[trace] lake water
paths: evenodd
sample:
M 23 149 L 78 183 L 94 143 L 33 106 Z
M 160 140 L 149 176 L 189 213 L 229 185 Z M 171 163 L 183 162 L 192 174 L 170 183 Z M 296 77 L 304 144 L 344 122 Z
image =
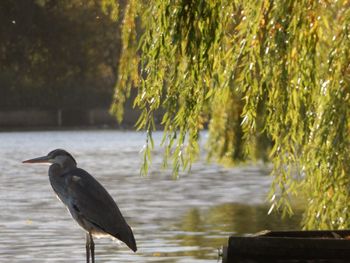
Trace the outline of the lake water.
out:
M 95 239 L 96 262 L 161 262 L 182 263 L 218 262 L 218 248 L 227 243 L 229 235 L 254 233 L 265 229 L 282 230 L 298 228 L 299 217 L 282 220 L 277 215 L 267 216 L 268 206 L 265 201 L 271 180 L 268 169 L 262 166 L 233 168 L 229 169 L 200 160 L 194 164 L 190 174 L 184 174 L 177 180 L 172 179 L 170 170 L 161 170 L 162 152 L 159 147 L 155 149 L 150 177 L 142 177 L 139 172 L 142 156 L 140 152 L 145 142 L 145 135 L 139 132 L 103 131 L 55 131 L 33 132 L 0 132 L 0 262 L 85 262 L 85 234 L 71 218 L 64 206 L 57 200 L 49 183 L 47 173 L 48 166 L 21 164 L 22 160 L 44 155 L 56 148 L 63 148 L 73 154 L 79 166 L 95 176 L 107 189 L 116 201 L 123 214 L 133 229 L 138 247 L 137 253 L 133 253 L 124 245 L 119 245 L 109 239 Z M 162 133 L 155 133 L 156 143 L 160 138 Z

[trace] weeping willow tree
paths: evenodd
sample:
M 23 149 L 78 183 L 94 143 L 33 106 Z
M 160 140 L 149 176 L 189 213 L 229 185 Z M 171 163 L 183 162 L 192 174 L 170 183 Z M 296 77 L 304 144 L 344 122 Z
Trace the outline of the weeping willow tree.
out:
M 337 229 L 350 228 L 350 124 L 350 1 L 302 0 L 273 1 L 267 0 L 250 1 L 234 0 L 157 0 L 143 1 L 129 0 L 124 11 L 122 30 L 123 49 L 112 111 L 120 120 L 123 114 L 123 105 L 133 88 L 138 89 L 134 105 L 143 111 L 136 126 L 147 131 L 147 140 L 143 170 L 146 174 L 153 144 L 152 133 L 155 129 L 154 112 L 161 108 L 165 112 L 162 122 L 164 129 L 163 145 L 165 160 L 171 159 L 175 173 L 180 169 L 189 167 L 199 152 L 199 133 L 207 126 L 209 131 L 208 148 L 210 159 L 220 162 L 252 161 L 267 157 L 273 164 L 273 181 L 270 194 L 272 208 L 291 214 L 290 199 L 295 195 L 302 196 L 305 201 L 304 228 Z

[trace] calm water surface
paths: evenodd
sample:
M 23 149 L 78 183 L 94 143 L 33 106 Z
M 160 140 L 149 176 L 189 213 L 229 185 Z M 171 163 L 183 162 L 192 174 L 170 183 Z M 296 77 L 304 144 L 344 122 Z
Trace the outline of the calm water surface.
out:
M 248 167 L 229 169 L 199 161 L 193 165 L 191 174 L 181 176 L 180 180 L 173 180 L 170 171 L 161 169 L 161 149 L 155 149 L 150 177 L 141 177 L 138 172 L 142 158 L 141 152 L 145 139 L 144 133 L 112 131 L 48 131 L 46 132 L 0 132 L 0 262 L 85 262 L 85 234 L 72 219 L 62 204 L 57 200 L 49 183 L 47 175 L 48 166 L 21 164 L 22 160 L 43 155 L 56 148 L 64 148 L 74 155 L 80 167 L 85 169 L 93 175 L 105 186 L 116 201 L 122 212 L 133 229 L 139 250 L 135 255 L 124 246 L 107 239 L 96 239 L 96 262 L 103 262 L 218 262 L 217 249 L 226 243 L 228 235 L 253 233 L 265 229 L 297 229 L 299 218 L 282 221 L 276 216 L 267 216 L 266 194 L 270 184 L 269 171 L 263 167 Z M 161 137 L 161 133 L 155 133 L 156 139 Z

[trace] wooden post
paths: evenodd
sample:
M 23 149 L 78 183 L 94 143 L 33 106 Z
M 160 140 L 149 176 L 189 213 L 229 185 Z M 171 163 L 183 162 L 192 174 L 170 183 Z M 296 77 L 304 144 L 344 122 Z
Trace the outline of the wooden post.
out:
M 270 232 L 261 235 L 245 237 L 237 237 L 231 236 L 229 239 L 226 255 L 223 256 L 223 263 L 250 262 L 248 263 L 263 262 L 269 263 L 278 262 L 340 262 L 350 262 L 350 241 L 348 237 L 350 234 L 349 230 L 341 231 L 312 231 Z
M 90 109 L 89 111 L 88 109 L 88 117 L 89 125 L 95 125 L 95 117 L 94 110 Z
M 58 127 L 62 127 L 62 109 L 58 109 L 57 114 L 57 123 Z

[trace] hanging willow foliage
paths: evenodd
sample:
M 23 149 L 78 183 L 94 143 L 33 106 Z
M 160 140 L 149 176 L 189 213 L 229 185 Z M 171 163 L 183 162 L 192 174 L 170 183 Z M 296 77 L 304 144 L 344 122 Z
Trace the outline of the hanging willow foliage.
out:
M 124 48 L 119 69 L 119 76 L 112 111 L 121 119 L 124 100 L 129 96 L 131 88 L 136 88 L 138 93 L 134 105 L 143 111 L 136 127 L 147 130 L 147 143 L 145 151 L 145 162 L 142 172 L 147 173 L 151 150 L 153 146 L 152 132 L 155 128 L 153 113 L 161 107 L 165 113 L 163 118 L 165 159 L 172 158 L 175 173 L 191 164 L 199 151 L 199 133 L 208 123 L 209 135 L 208 144 L 209 158 L 220 162 L 250 160 L 270 158 L 274 165 L 273 173 L 274 179 L 270 195 L 272 208 L 291 213 L 290 196 L 297 194 L 304 197 L 306 209 L 304 220 L 304 228 L 350 228 L 350 194 L 350 124 L 350 1 L 302 0 L 273 1 L 267 0 L 248 1 L 236 0 L 161 0 L 143 1 L 129 0 L 124 13 L 124 21 L 122 27 Z

